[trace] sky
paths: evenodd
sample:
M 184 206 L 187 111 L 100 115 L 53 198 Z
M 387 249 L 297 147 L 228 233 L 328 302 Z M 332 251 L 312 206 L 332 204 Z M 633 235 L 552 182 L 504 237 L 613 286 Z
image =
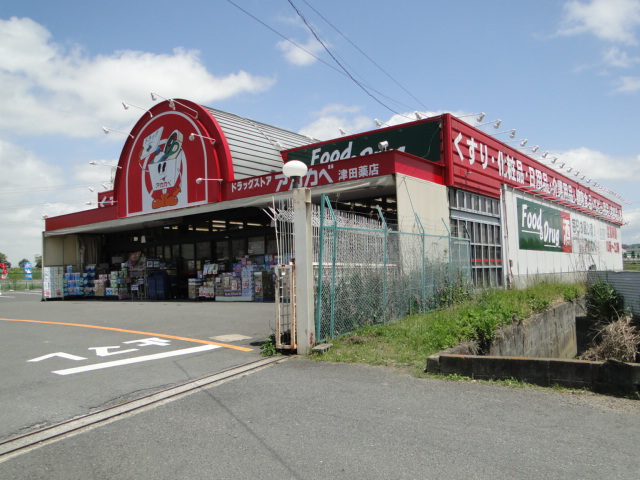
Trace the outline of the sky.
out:
M 0 251 L 14 264 L 42 253 L 43 218 L 96 207 L 96 191 L 107 189 L 126 136 L 117 132 L 104 133 L 102 127 L 128 132 L 152 102 L 151 91 L 167 98 L 181 98 L 320 139 L 340 137 L 339 127 L 353 133 L 376 129 L 375 119 L 391 125 L 415 119 L 414 111 L 432 114 L 448 112 L 458 115 L 486 112 L 485 121 L 502 119 L 501 129 L 517 129 L 517 138 L 528 138 L 528 146 L 537 145 L 616 194 L 612 199 L 623 205 L 622 243 L 640 243 L 640 141 L 640 0 L 586 0 L 527 2 L 508 0 L 321 0 L 268 0 L 148 1 L 0 0 Z M 121 101 L 134 105 L 125 111 Z M 491 125 L 478 127 L 492 133 Z

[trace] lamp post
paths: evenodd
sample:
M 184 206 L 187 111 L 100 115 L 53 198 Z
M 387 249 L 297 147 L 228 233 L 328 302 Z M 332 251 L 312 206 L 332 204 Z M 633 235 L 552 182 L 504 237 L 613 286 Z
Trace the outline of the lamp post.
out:
M 297 353 L 303 355 L 307 354 L 314 343 L 315 329 L 314 321 L 313 264 L 311 212 L 311 200 L 310 189 L 300 187 L 300 180 L 308 171 L 307 165 L 296 160 L 285 163 L 282 170 L 285 176 L 292 179 L 294 218 L 294 280 L 296 336 Z

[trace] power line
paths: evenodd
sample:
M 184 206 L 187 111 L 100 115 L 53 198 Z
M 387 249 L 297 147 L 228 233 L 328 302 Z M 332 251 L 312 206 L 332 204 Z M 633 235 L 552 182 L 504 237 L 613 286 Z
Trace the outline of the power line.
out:
M 346 40 L 381 71 L 390 79 L 424 108 L 424 109 L 428 110 L 428 107 L 423 103 L 393 77 L 381 66 L 361 49 L 353 42 L 343 33 L 317 10 L 305 0 L 302 1 L 308 6 L 329 25 L 340 35 Z
M 312 34 L 334 61 L 354 83 L 375 101 L 385 108 L 394 113 L 401 116 L 404 116 L 384 103 L 376 97 L 356 79 L 351 74 L 340 62 L 333 54 L 295 5 L 292 0 L 288 0 L 289 3 L 299 16 Z
M 37 192 L 49 191 L 66 189 L 73 188 L 78 188 L 82 187 L 87 188 L 100 182 L 88 184 L 62 185 L 46 187 L 29 187 L 21 188 L 10 190 L 0 190 L 0 194 L 4 195 L 7 194 L 15 194 Z
M 57 205 L 69 205 L 81 203 L 86 203 L 78 200 L 70 200 L 68 201 L 63 201 L 40 203 L 27 204 L 23 204 L 13 205 L 14 204 L 4 205 L 0 206 L 0 211 L 5 210 L 9 210 L 17 208 L 30 207 L 36 207 L 40 206 L 45 207 Z
M 350 75 L 330 64 L 292 40 L 264 22 L 254 15 L 231 0 L 226 1 L 248 16 L 278 36 L 306 53 L 334 71 L 348 78 L 350 77 Z M 367 88 L 371 91 L 401 106 L 411 109 L 411 107 L 402 103 L 402 102 L 395 100 L 370 86 L 363 82 L 360 82 L 361 85 Z M 405 116 L 400 114 L 398 115 Z

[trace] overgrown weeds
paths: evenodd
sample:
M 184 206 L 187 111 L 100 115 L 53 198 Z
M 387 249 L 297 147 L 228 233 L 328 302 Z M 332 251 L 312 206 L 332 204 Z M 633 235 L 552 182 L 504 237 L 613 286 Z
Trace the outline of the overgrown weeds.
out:
M 448 308 L 424 314 L 410 316 L 402 320 L 377 327 L 367 326 L 348 336 L 332 339 L 333 348 L 318 358 L 328 361 L 353 362 L 390 366 L 410 370 L 415 374 L 423 372 L 425 360 L 429 355 L 464 342 L 472 346 L 477 345 L 480 351 L 485 350 L 499 328 L 515 322 L 520 322 L 533 314 L 543 311 L 556 303 L 577 298 L 585 294 L 585 286 L 544 282 L 524 290 L 488 290 L 469 298 L 464 298 Z M 356 337 L 357 341 L 349 340 Z
M 271 335 L 265 338 L 260 347 L 261 355 L 267 357 L 277 355 L 278 353 L 275 340 L 275 334 L 271 334 Z
M 599 279 L 598 281 L 588 286 L 586 296 L 586 303 L 587 315 L 599 324 L 604 325 L 617 320 L 624 314 L 624 300 L 620 293 L 614 289 L 612 285 Z
M 624 299 L 620 293 L 608 282 L 600 280 L 587 287 L 586 301 L 587 315 L 595 321 L 594 327 L 595 331 L 593 346 L 580 356 L 581 359 L 596 361 L 615 360 L 623 362 L 635 362 L 639 360 L 640 350 L 640 333 L 633 323 L 632 315 L 625 312 Z
M 594 361 L 617 360 L 623 362 L 635 362 L 639 360 L 640 348 L 640 333 L 637 328 L 633 325 L 631 316 L 627 315 L 613 322 L 603 325 L 597 333 L 594 346 L 581 355 L 580 359 Z

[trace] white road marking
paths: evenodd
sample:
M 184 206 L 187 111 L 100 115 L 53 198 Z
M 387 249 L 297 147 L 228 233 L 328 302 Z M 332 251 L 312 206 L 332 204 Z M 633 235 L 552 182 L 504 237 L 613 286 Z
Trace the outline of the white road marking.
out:
M 154 360 L 171 357 L 202 352 L 219 348 L 222 348 L 217 345 L 203 345 L 201 346 L 161 353 L 108 362 L 61 370 L 51 372 L 60 375 L 67 375 L 89 371 L 108 368 Z
M 119 349 L 119 346 L 106 346 L 104 347 L 93 347 L 88 350 L 94 350 L 97 356 L 103 357 L 108 356 L 136 351 L 139 349 L 120 350 L 112 352 L 108 351 L 111 349 Z
M 77 361 L 82 360 L 87 360 L 85 359 L 87 358 L 61 352 L 56 352 L 58 353 L 53 353 L 29 360 L 26 361 L 29 362 L 37 362 L 51 358 L 55 357 L 59 357 Z

